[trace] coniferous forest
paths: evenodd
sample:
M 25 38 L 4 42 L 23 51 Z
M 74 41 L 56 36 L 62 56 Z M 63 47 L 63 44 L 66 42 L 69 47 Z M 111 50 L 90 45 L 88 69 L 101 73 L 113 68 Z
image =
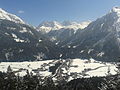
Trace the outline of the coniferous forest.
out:
M 53 79 L 52 80 L 52 76 L 48 76 L 43 79 L 42 79 L 43 77 L 39 75 L 33 75 L 31 72 L 30 74 L 27 70 L 27 75 L 23 77 L 20 77 L 18 73 L 18 75 L 15 75 L 10 66 L 8 67 L 7 72 L 8 73 L 0 72 L 0 90 L 120 90 L 120 66 L 118 63 L 117 65 L 118 71 L 115 71 L 119 74 L 115 75 L 111 75 L 108 71 L 107 76 L 108 77 L 97 77 L 85 78 L 81 78 L 75 79 L 71 81 L 67 82 L 66 81 L 65 79 L 61 79 L 55 83 Z

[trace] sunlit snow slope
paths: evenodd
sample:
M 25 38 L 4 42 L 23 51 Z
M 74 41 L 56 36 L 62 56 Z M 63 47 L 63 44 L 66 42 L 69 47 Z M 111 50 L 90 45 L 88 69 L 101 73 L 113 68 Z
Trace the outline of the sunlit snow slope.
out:
M 113 64 L 115 63 L 108 63 L 96 61 L 92 59 L 88 60 L 75 59 L 71 60 L 69 59 L 67 60 L 50 60 L 42 61 L 26 62 L 1 62 L 0 65 L 0 71 L 5 72 L 7 72 L 7 69 L 9 65 L 10 65 L 10 66 L 15 74 L 17 75 L 19 73 L 20 76 L 25 76 L 27 71 L 32 72 L 33 75 L 39 75 L 44 77 L 47 76 L 51 75 L 54 78 L 52 79 L 58 80 L 56 79 L 60 76 L 68 77 L 68 80 L 71 80 L 76 78 L 87 77 L 85 78 L 96 76 L 106 76 L 108 71 L 110 71 L 110 73 L 114 75 L 115 73 L 116 75 L 116 70 L 117 70 L 115 65 Z
M 2 19 L 12 21 L 16 23 L 25 24 L 25 22 L 21 19 L 20 18 L 13 14 L 11 14 L 7 12 L 1 8 L 0 9 L 0 19 Z

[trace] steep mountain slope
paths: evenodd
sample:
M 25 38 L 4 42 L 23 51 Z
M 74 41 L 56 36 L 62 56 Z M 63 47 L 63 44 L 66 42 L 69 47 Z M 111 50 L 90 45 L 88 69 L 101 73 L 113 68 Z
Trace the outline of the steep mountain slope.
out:
M 3 19 L 15 22 L 16 23 L 26 24 L 25 23 L 25 22 L 21 19 L 15 15 L 13 14 L 11 14 L 5 11 L 1 8 L 0 9 L 0 19 Z
M 66 42 L 65 41 L 63 45 L 64 49 L 64 53 L 63 57 L 65 58 L 69 57 L 67 58 L 91 58 L 91 57 L 97 60 L 108 61 L 117 61 L 120 55 L 120 8 L 118 7 L 114 7 L 109 13 L 93 22 L 87 27 L 83 30 L 81 32 L 79 31 Z
M 50 31 L 49 33 L 45 34 L 44 35 L 49 38 L 50 38 L 51 41 L 55 43 L 55 44 L 60 46 L 60 44 L 67 40 L 75 34 L 77 32 L 73 29 L 65 29 L 63 28 L 59 30 Z
M 21 23 L 21 22 L 19 23 L 13 20 L 13 21 L 6 18 L 2 18 L 1 16 L 0 23 L 0 61 L 18 61 L 31 60 L 35 60 L 50 59 L 58 58 L 59 56 L 59 48 L 51 42 L 44 36 L 32 27 L 28 25 Z M 4 13 L 3 16 L 5 16 Z

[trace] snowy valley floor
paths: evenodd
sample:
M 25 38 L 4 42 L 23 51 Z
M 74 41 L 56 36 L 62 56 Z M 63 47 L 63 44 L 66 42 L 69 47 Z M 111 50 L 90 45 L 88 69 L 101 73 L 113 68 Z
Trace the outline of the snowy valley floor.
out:
M 31 74 L 36 75 L 40 75 L 44 77 L 48 76 L 52 76 L 53 78 L 53 80 L 57 80 L 57 78 L 61 76 L 66 77 L 66 76 L 68 77 L 68 81 L 78 78 L 85 77 L 83 78 L 96 77 L 94 76 L 100 77 L 105 76 L 109 73 L 108 72 L 112 74 L 113 75 L 115 75 L 117 70 L 115 63 L 107 63 L 93 60 L 93 59 L 88 60 L 74 59 L 70 60 L 72 59 L 69 59 L 65 60 L 48 60 L 42 61 L 26 62 L 1 62 L 0 65 L 0 71 L 5 72 L 7 72 L 7 69 L 9 65 L 13 71 L 16 75 L 25 76 L 27 73 L 28 70 Z

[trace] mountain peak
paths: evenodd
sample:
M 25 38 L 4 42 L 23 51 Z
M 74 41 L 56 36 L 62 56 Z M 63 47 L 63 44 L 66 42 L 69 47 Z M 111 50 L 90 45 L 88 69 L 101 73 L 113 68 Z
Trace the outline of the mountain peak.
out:
M 6 11 L 1 8 L 0 9 L 0 13 L 8 13 Z
M 24 21 L 15 15 L 7 12 L 1 8 L 0 9 L 0 19 L 2 19 L 12 21 L 16 23 L 26 24 L 24 22 Z
M 56 21 L 45 21 L 41 23 L 40 26 L 53 27 L 57 25 L 60 25 L 60 23 Z
M 55 21 L 46 21 L 42 22 L 37 28 L 39 32 L 39 30 L 43 33 L 47 33 L 51 31 L 52 30 L 58 30 L 62 28 L 61 24 L 59 22 Z
M 113 17 L 115 17 L 119 18 L 120 16 L 120 7 L 113 7 L 110 11 L 110 15 L 111 13 Z
M 111 11 L 112 12 L 120 13 L 120 7 L 113 7 Z
M 48 33 L 53 30 L 61 30 L 62 28 L 67 29 L 71 29 L 75 30 L 75 31 L 79 29 L 83 29 L 89 25 L 90 23 L 90 21 L 83 22 L 79 22 L 65 21 L 61 22 L 53 21 L 44 21 L 46 22 L 42 22 L 37 28 L 39 32 L 40 31 L 43 33 Z

